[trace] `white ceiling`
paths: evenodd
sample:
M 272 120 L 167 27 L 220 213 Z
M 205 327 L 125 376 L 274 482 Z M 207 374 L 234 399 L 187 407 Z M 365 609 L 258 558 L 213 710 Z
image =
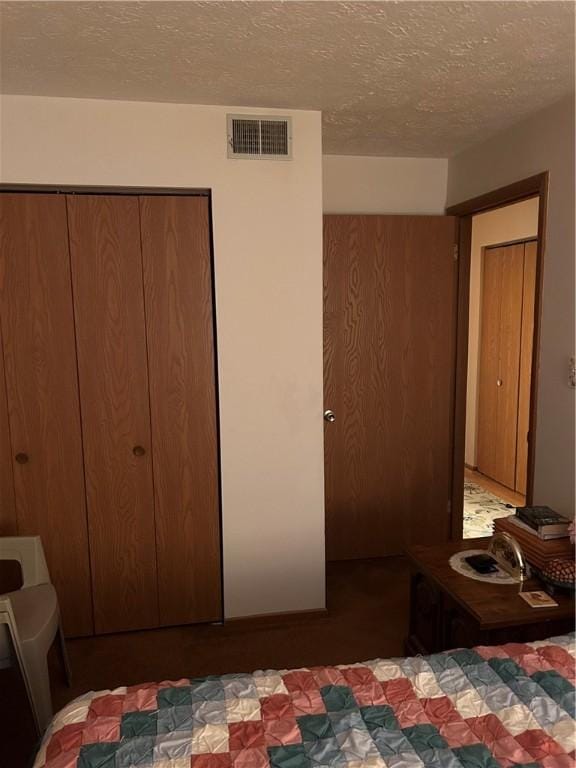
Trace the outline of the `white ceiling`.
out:
M 326 153 L 445 157 L 487 137 L 557 100 L 574 89 L 574 3 L 566 2 L 308 2 L 2 2 L 1 86 L 4 93 L 314 109 L 323 110 L 324 149 Z

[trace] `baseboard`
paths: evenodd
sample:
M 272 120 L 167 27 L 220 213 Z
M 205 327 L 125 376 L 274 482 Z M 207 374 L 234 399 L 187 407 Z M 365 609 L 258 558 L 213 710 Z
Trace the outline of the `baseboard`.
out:
M 253 628 L 261 626 L 266 627 L 276 624 L 282 625 L 306 622 L 328 617 L 328 609 L 310 609 L 308 610 L 293 612 L 284 612 L 260 614 L 229 618 L 224 621 L 225 625 L 230 626 L 246 628 Z
M 470 470 L 471 471 L 478 471 L 478 467 L 474 465 L 471 465 L 467 463 L 464 464 L 464 465 L 466 469 Z

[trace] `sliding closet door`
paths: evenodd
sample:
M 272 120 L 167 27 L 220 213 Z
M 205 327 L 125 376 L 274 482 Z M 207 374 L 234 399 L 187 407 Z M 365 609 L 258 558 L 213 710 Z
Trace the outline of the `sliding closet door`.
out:
M 454 251 L 457 224 L 453 217 L 328 215 L 324 219 L 324 408 L 334 410 L 335 422 L 325 424 L 325 465 L 327 558 L 332 559 L 367 558 L 399 553 L 411 542 L 445 541 L 449 536 L 451 480 L 450 455 L 453 396 L 456 282 Z
M 1 194 L 0 199 L 0 307 L 15 491 L 18 535 L 41 535 L 51 575 L 57 590 L 66 632 L 75 636 L 92 632 L 92 612 L 76 359 L 65 197 L 55 195 L 33 194 Z M 6 432 L 1 444 L 6 451 Z M 0 409 L 3 391 L 0 383 Z
M 524 263 L 522 305 L 521 343 L 518 400 L 517 440 L 516 472 L 515 489 L 520 493 L 526 496 L 527 486 L 528 441 L 531 387 L 535 300 L 536 286 L 536 275 L 537 241 L 531 241 L 524 244 Z
M 154 517 L 152 479 L 150 421 L 138 197 L 77 195 L 67 197 L 78 352 L 78 363 L 84 440 L 95 624 L 96 632 L 108 632 L 156 626 L 158 622 Z
M 214 340 L 208 199 L 204 197 L 151 196 L 140 198 L 151 403 L 160 624 L 175 624 L 217 620 L 221 619 L 221 578 Z

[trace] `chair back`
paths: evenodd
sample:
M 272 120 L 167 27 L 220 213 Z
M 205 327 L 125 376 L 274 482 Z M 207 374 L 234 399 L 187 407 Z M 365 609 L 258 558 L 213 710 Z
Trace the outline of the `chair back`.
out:
M 22 572 L 23 587 L 35 586 L 41 584 L 51 583 L 48 569 L 40 537 L 35 535 L 28 537 L 0 537 L 0 560 L 14 560 L 19 562 Z

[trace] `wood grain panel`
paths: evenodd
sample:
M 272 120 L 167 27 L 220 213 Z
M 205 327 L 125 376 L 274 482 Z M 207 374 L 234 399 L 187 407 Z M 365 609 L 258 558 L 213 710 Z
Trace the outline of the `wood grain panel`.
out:
M 10 432 L 4 368 L 4 360 L 1 321 L 0 324 L 0 536 L 12 536 L 17 534 L 17 520 L 14 491 L 13 464 L 13 456 L 10 439 Z M 0 271 L 0 282 L 2 276 Z M 0 594 L 2 589 L 0 584 Z
M 78 353 L 78 362 L 84 438 L 90 544 L 93 582 L 95 628 L 97 632 L 109 632 L 157 626 L 158 618 L 149 403 L 138 198 L 129 196 L 80 195 L 67 197 Z M 134 455 L 136 446 L 144 449 L 144 455 Z
M 537 241 L 525 242 L 524 253 L 524 268 L 520 364 L 518 400 L 518 423 L 516 469 L 515 489 L 524 496 L 527 491 L 528 437 L 530 414 L 530 397 L 531 387 L 536 285 Z
M 453 407 L 453 378 L 455 330 L 456 267 L 452 254 L 456 235 L 455 219 L 446 217 L 327 215 L 324 219 L 324 405 L 336 413 L 336 422 L 325 425 L 326 516 L 327 555 L 330 560 L 381 556 L 401 552 L 409 542 L 446 540 L 449 534 L 451 411 Z
M 164 196 L 140 197 L 151 406 L 160 623 L 165 625 L 217 620 L 221 618 L 221 572 L 214 341 L 208 199 L 202 197 Z
M 502 283 L 502 265 L 499 248 L 488 248 L 483 251 L 482 262 L 482 283 L 480 333 L 480 350 L 478 388 L 477 459 L 478 470 L 483 474 L 496 480 L 499 473 L 496 451 L 498 439 L 498 382 L 500 375 L 500 322 Z
M 502 384 L 498 389 L 498 439 L 496 443 L 496 462 L 499 474 L 494 478 L 511 489 L 515 488 L 517 435 L 518 427 L 518 404 L 522 310 L 524 256 L 524 243 L 507 246 L 501 249 L 502 273 L 500 362 L 500 379 Z
M 90 634 L 93 627 L 78 391 L 65 200 L 62 196 L 46 194 L 2 194 L 0 198 L 0 282 L 1 288 L 0 303 L 12 449 L 12 454 L 27 454 L 27 463 L 13 463 L 18 529 L 20 535 L 41 535 L 50 571 L 58 593 L 66 632 L 73 635 Z

